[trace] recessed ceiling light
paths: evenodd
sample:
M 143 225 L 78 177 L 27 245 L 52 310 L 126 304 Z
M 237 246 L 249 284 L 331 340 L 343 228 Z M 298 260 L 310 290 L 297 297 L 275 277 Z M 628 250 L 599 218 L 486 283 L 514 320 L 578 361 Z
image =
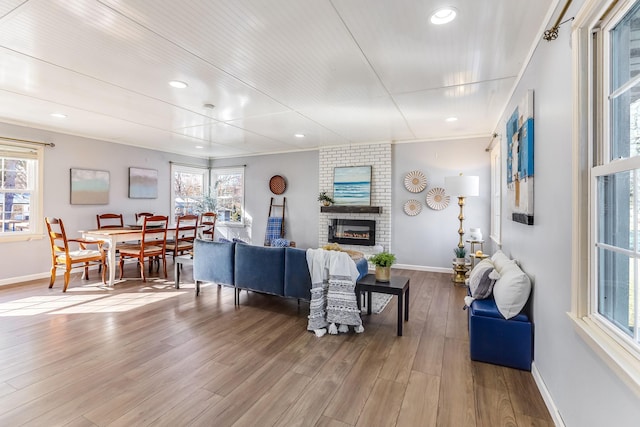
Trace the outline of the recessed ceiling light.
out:
M 452 7 L 446 7 L 437 10 L 432 14 L 430 19 L 432 23 L 436 25 L 440 25 L 448 23 L 454 20 L 457 14 L 457 10 Z
M 458 120 L 458 118 L 456 117 L 449 117 L 444 120 L 447 122 L 454 122 Z
M 62 113 L 51 113 L 50 115 L 51 117 L 60 118 L 65 118 L 68 116 Z
M 293 135 L 297 138 L 304 138 L 305 136 L 305 135 L 301 133 L 298 133 Z
M 170 81 L 169 80 L 169 85 L 175 88 L 183 89 L 184 88 L 188 87 L 188 84 L 182 81 L 174 80 Z
M 204 147 L 199 145 L 194 147 L 197 149 L 203 149 Z

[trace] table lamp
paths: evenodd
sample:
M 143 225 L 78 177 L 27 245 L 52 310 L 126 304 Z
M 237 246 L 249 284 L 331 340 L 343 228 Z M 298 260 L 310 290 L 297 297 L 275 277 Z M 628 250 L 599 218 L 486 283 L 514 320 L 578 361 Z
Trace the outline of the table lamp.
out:
M 464 234 L 463 223 L 464 218 L 463 209 L 465 202 L 465 197 L 475 196 L 479 195 L 479 176 L 465 176 L 461 173 L 457 176 L 446 176 L 444 185 L 447 193 L 458 197 L 458 204 L 460 208 L 460 212 L 458 218 L 460 222 L 460 226 L 458 231 L 459 235 L 459 239 L 458 248 L 464 248 L 463 237 Z

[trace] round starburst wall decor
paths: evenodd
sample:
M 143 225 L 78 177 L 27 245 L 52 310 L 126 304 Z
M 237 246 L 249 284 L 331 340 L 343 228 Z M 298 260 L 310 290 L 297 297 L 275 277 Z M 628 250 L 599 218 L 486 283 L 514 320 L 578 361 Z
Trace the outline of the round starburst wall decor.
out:
M 405 213 L 410 216 L 414 216 L 421 212 L 422 208 L 422 205 L 420 201 L 413 199 L 406 201 L 403 208 Z
M 418 193 L 424 190 L 427 185 L 427 181 L 425 175 L 421 172 L 416 170 L 408 173 L 405 177 L 404 182 L 405 188 L 409 191 L 413 193 Z
M 450 196 L 446 194 L 444 189 L 440 187 L 435 187 L 428 191 L 426 198 L 427 207 L 428 206 L 432 209 L 436 210 L 440 210 L 446 208 L 449 204 L 450 200 Z

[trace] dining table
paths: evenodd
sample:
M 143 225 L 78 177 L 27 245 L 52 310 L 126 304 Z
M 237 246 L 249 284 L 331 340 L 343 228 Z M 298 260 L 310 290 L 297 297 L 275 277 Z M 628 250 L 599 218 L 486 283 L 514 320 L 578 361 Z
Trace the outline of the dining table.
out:
M 108 243 L 107 257 L 108 269 L 108 286 L 113 287 L 115 282 L 116 256 L 117 244 L 124 242 L 138 241 L 142 239 L 142 227 L 133 225 L 120 228 L 107 228 L 87 230 L 81 230 L 80 232 L 83 238 L 89 240 L 101 240 Z M 176 229 L 176 224 L 167 226 L 167 235 L 170 236 Z

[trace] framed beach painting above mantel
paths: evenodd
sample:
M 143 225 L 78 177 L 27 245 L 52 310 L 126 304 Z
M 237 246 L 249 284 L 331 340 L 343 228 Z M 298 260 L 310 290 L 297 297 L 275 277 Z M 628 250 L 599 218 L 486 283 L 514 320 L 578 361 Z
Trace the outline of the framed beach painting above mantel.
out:
M 339 167 L 334 167 L 334 187 L 333 198 L 336 206 L 370 206 L 371 202 L 371 165 L 368 166 L 361 166 Z
M 109 204 L 109 196 L 110 176 L 108 171 L 86 169 L 70 168 L 70 203 L 73 205 L 88 205 Z
M 154 199 L 158 197 L 158 171 L 155 169 L 149 169 L 133 167 L 129 167 L 129 198 Z

